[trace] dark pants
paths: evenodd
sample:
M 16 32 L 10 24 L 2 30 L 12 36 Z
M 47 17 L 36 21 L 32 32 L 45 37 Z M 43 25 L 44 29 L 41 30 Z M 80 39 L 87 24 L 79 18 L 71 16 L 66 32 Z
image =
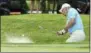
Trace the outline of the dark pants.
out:
M 40 8 L 42 11 L 42 13 L 46 13 L 46 0 L 41 0 L 40 5 L 41 3 L 41 8 Z
M 54 11 L 56 11 L 55 7 L 56 9 L 57 1 L 56 0 L 47 0 L 48 1 L 48 11 L 52 11 L 52 13 L 54 13 Z M 51 4 L 53 5 L 51 6 Z M 52 8 L 51 8 L 52 7 Z

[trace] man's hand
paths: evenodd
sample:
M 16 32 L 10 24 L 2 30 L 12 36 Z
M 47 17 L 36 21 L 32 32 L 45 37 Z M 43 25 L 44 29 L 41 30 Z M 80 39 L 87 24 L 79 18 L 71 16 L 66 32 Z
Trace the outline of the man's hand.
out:
M 56 33 L 59 35 L 64 35 L 66 32 L 66 30 L 64 29 L 59 31 Z

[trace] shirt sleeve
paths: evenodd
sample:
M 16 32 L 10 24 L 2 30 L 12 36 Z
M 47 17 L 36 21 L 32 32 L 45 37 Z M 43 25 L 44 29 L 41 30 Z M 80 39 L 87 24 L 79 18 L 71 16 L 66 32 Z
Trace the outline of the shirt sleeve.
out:
M 75 9 L 73 9 L 69 11 L 68 14 L 68 19 L 75 18 L 76 14 L 76 13 Z

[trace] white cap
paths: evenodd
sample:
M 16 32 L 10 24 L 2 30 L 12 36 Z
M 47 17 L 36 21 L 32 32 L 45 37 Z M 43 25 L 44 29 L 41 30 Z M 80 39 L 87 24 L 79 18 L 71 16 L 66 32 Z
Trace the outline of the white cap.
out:
M 71 7 L 70 4 L 66 3 L 64 3 L 59 11 L 62 12 L 62 9 L 66 7 Z

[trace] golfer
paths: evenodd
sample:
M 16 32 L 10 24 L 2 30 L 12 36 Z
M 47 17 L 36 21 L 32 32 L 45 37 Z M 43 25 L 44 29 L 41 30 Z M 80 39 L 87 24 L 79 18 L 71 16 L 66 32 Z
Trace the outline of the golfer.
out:
M 82 21 L 80 15 L 77 10 L 71 7 L 70 4 L 64 3 L 59 11 L 61 13 L 66 16 L 67 16 L 67 20 L 66 25 L 64 29 L 57 32 L 58 35 L 63 35 L 68 32 L 70 33 L 70 37 L 66 40 L 66 42 L 70 42 L 68 43 L 73 42 L 80 42 L 84 40 L 85 39 L 85 35 Z

